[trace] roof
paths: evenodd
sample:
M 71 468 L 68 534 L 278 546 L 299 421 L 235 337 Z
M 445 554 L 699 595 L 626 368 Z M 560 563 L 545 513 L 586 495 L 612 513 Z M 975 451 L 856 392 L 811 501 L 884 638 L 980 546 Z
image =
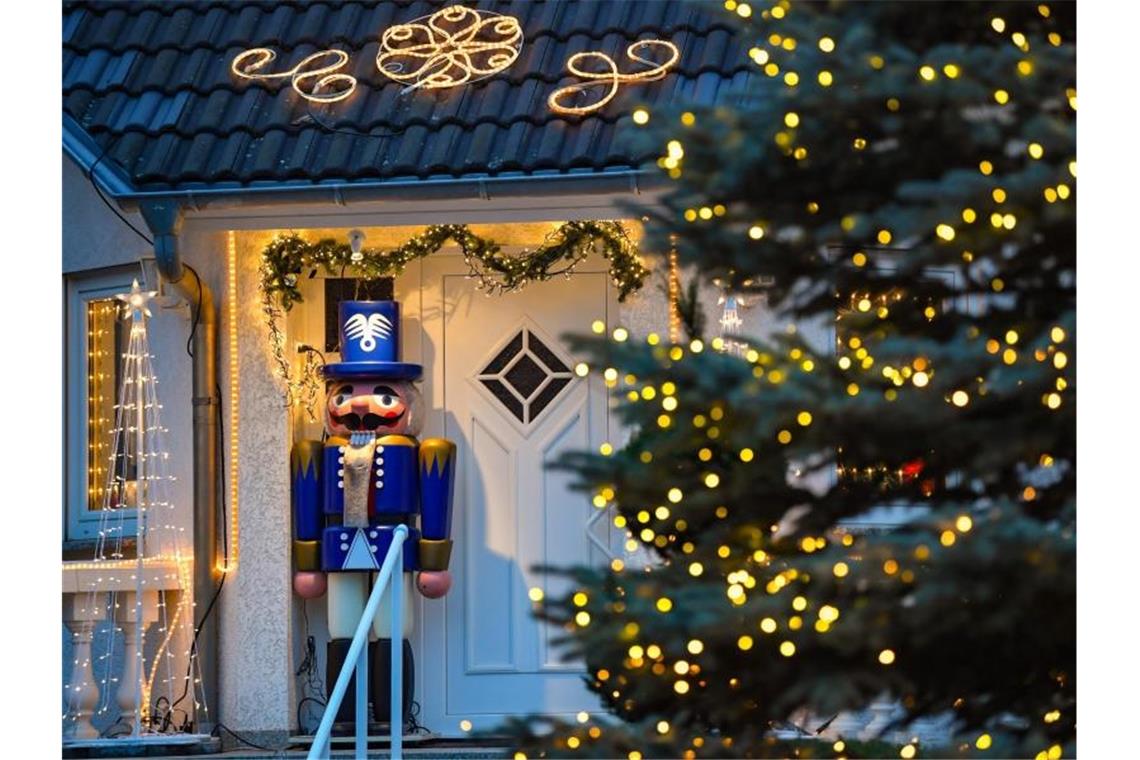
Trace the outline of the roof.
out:
M 82 0 L 63 4 L 63 103 L 65 127 L 86 144 L 87 165 L 98 161 L 136 191 L 255 187 L 267 185 L 605 173 L 633 169 L 655 157 L 632 148 L 624 137 L 636 104 L 662 104 L 682 99 L 711 105 L 748 78 L 746 54 L 715 6 L 704 8 L 672 0 L 612 0 L 608 2 L 557 0 L 480 1 L 466 5 L 519 18 L 525 40 L 517 60 L 507 70 L 488 79 L 452 88 L 409 91 L 377 70 L 375 60 L 382 30 L 430 14 L 449 2 L 305 2 L 246 0 L 239 2 Z M 628 43 L 649 37 L 669 40 L 681 49 L 679 63 L 661 81 L 624 86 L 600 111 L 584 116 L 561 116 L 549 111 L 545 99 L 557 88 L 580 80 L 565 75 L 567 58 L 577 51 L 602 50 L 621 63 Z M 343 102 L 316 106 L 299 97 L 287 82 L 269 85 L 242 80 L 229 71 L 235 55 L 258 45 L 276 50 L 284 67 L 331 46 L 350 54 L 347 70 L 359 80 L 356 92 Z

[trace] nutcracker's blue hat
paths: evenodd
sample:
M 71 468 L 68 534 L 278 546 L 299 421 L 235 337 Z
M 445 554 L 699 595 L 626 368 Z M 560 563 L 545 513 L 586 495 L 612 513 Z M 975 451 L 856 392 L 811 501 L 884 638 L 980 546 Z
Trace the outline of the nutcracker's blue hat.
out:
M 348 379 L 370 377 L 390 379 L 419 380 L 424 370 L 421 365 L 401 361 L 399 338 L 400 334 L 400 316 L 399 303 L 395 301 L 341 301 L 338 310 L 338 330 L 341 352 L 341 361 L 325 365 L 321 372 L 326 379 Z

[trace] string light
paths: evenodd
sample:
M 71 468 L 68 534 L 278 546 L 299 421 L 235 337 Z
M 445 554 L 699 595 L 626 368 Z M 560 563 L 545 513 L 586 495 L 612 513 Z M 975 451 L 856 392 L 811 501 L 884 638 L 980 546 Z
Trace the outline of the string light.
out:
M 404 91 L 447 88 L 481 80 L 505 70 L 517 59 L 523 43 L 523 31 L 516 17 L 454 5 L 404 24 L 393 25 L 382 33 L 376 61 L 377 70 L 394 80 L 408 85 Z
M 677 254 L 675 249 L 671 249 L 668 258 L 668 278 L 667 289 L 669 308 L 669 342 L 674 345 L 680 343 L 681 321 L 679 304 L 680 296 L 680 280 Z
M 240 394 L 238 328 L 238 276 L 236 234 L 230 229 L 227 233 L 227 303 L 229 363 L 229 481 L 229 507 L 230 533 L 228 559 L 217 569 L 228 574 L 236 570 L 240 551 L 239 530 L 239 402 Z
M 357 81 L 353 76 L 338 72 L 349 63 L 349 54 L 337 49 L 328 49 L 311 54 L 286 71 L 274 73 L 261 73 L 263 69 L 273 63 L 277 56 L 276 52 L 268 48 L 259 47 L 246 50 L 235 57 L 231 64 L 231 72 L 241 78 L 261 82 L 280 80 L 289 80 L 294 91 L 307 101 L 320 104 L 336 103 L 350 97 L 356 89 Z M 331 62 L 320 65 L 319 61 L 330 58 Z
M 111 698 L 129 686 L 134 693 L 132 736 L 165 731 L 180 690 L 189 696 L 192 704 L 180 710 L 192 726 L 198 723 L 198 708 L 208 710 L 201 692 L 201 674 L 192 645 L 193 621 L 189 613 L 193 559 L 188 550 L 185 528 L 175 521 L 175 506 L 167 491 L 175 478 L 169 471 L 169 453 L 165 450 L 161 410 L 147 332 L 148 302 L 156 293 L 141 291 L 136 280 L 130 293 L 117 295 L 130 322 L 128 345 L 122 356 L 118 399 L 109 433 L 111 444 L 96 543 L 91 561 L 64 563 L 64 572 L 74 579 L 78 602 L 73 625 L 77 654 L 68 688 L 69 702 L 65 717 L 76 730 L 90 731 L 89 718 L 108 712 Z M 99 705 L 91 704 L 92 655 L 97 619 L 113 621 L 104 638 L 106 649 L 96 660 L 103 664 Z M 123 638 L 126 661 L 120 663 L 120 671 L 134 680 L 113 688 L 121 679 L 111 662 L 115 638 Z M 125 521 L 128 511 L 134 519 L 135 558 L 127 558 Z M 153 715 L 154 695 L 160 691 L 169 708 L 167 714 Z M 125 617 L 120 594 L 133 593 L 133 612 Z M 179 590 L 173 612 L 167 606 L 166 590 Z M 158 642 L 147 644 L 147 628 L 157 624 Z M 158 596 L 154 620 L 147 611 L 150 595 Z M 176 663 L 176 639 L 184 644 L 177 658 L 187 666 Z
M 615 97 L 621 85 L 657 81 L 663 79 L 680 58 L 680 52 L 677 46 L 665 40 L 650 39 L 633 42 L 626 49 L 626 55 L 631 61 L 647 65 L 648 69 L 632 73 L 622 73 L 612 57 L 600 51 L 585 51 L 573 54 L 567 61 L 566 66 L 569 74 L 589 81 L 570 84 L 551 93 L 547 101 L 548 107 L 555 113 L 571 115 L 582 115 L 599 110 Z M 607 91 L 597 100 L 582 106 L 568 105 L 569 100 L 595 87 L 608 87 Z M 652 47 L 666 52 L 665 60 L 661 64 L 638 52 Z M 582 68 L 580 64 L 586 61 L 598 62 L 605 71 L 592 71 Z M 639 120 L 635 112 L 634 118 L 637 123 L 645 123 Z
M 300 379 L 293 379 L 292 363 L 286 353 L 286 338 L 281 326 L 285 312 L 302 299 L 296 270 L 320 267 L 332 273 L 350 267 L 367 280 L 401 273 L 410 262 L 439 251 L 449 240 L 458 243 L 469 270 L 468 277 L 478 280 L 477 287 L 489 295 L 517 291 L 533 281 L 546 281 L 558 275 L 569 277 L 592 253 L 600 253 L 610 264 L 609 274 L 621 301 L 640 288 L 650 271 L 640 261 L 638 249 L 621 222 L 615 220 L 566 222 L 553 229 L 536 249 L 517 256 L 504 256 L 498 244 L 473 233 L 467 225 L 447 224 L 430 226 L 392 250 L 362 249 L 355 261 L 351 245 L 326 238 L 310 244 L 294 233 L 276 236 L 263 250 L 259 282 L 262 311 L 269 331 L 270 347 L 277 376 L 285 382 L 285 405 L 291 407 L 305 398 L 319 398 L 322 385 L 313 353 L 308 351 Z

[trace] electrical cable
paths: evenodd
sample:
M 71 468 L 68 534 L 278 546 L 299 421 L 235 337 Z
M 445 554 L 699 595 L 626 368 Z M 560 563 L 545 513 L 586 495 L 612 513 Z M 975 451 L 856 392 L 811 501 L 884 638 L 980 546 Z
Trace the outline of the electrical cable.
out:
M 186 346 L 186 351 L 189 357 L 193 360 L 194 356 L 192 348 L 192 344 L 200 321 L 202 305 L 202 300 L 201 279 L 196 270 L 192 267 L 184 264 L 184 268 L 190 271 L 195 277 L 197 289 L 197 302 L 193 310 L 192 323 Z M 219 389 L 219 399 L 220 397 L 220 387 Z
M 249 740 L 220 722 L 216 722 L 212 735 L 219 736 L 219 732 L 223 731 L 229 734 L 243 744 L 256 749 L 276 753 L 283 753 L 287 747 L 283 748 L 274 748 L 258 744 Z
M 87 178 L 91 183 L 97 194 L 103 202 L 120 220 L 140 237 L 153 247 L 153 240 L 132 224 L 104 195 L 94 177 L 94 171 L 96 167 L 103 159 L 107 155 L 104 150 L 87 170 L 86 173 Z
M 218 484 L 219 498 L 218 505 L 223 524 L 223 568 L 228 568 L 229 545 L 228 541 L 229 533 L 225 525 L 227 513 L 226 490 L 221 484 L 225 482 L 225 461 L 221 452 L 224 442 L 224 420 L 220 403 L 217 407 L 218 425 L 218 446 L 216 450 L 218 454 L 219 475 Z M 187 673 L 182 694 L 170 706 L 171 711 L 187 697 L 190 685 L 193 659 L 197 654 L 197 643 L 199 635 L 214 607 L 224 586 L 228 571 L 223 569 L 218 585 L 202 616 L 196 625 L 190 651 L 191 657 L 187 667 Z M 215 391 L 219 399 L 221 398 L 220 384 L 216 384 Z
M 396 129 L 374 135 L 371 131 L 365 132 L 357 130 L 350 130 L 334 126 L 324 121 L 311 109 L 307 109 L 307 113 L 294 123 L 300 123 L 306 117 L 327 132 L 342 134 L 360 137 L 382 138 L 396 136 L 401 134 L 406 131 L 407 127 L 400 127 Z

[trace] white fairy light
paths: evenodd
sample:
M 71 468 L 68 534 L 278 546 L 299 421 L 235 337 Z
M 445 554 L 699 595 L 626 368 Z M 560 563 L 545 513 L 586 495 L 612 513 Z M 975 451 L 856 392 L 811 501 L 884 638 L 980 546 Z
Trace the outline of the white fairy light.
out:
M 156 293 L 143 291 L 135 281 L 130 292 L 116 296 L 131 321 L 128 350 L 123 354 L 119 400 L 113 407 L 114 416 L 108 465 L 92 462 L 106 476 L 94 555 L 89 562 L 67 562 L 63 568 L 84 583 L 84 590 L 76 596 L 76 615 L 74 671 L 67 688 L 68 706 L 63 719 L 74 726 L 122 708 L 131 717 L 130 734 L 136 736 L 181 728 L 171 722 L 182 691 L 195 706 L 177 708 L 193 726 L 198 724 L 197 706 L 204 702 L 194 674 L 196 658 L 187 647 L 183 666 L 174 655 L 175 636 L 189 642 L 193 627 L 190 596 L 192 559 L 181 527 L 175 525 L 174 502 L 166 491 L 175 478 L 168 472 L 169 458 L 162 437 L 168 430 L 162 423 L 145 321 L 150 314 L 147 304 Z M 155 623 L 160 637 L 157 647 L 146 646 L 146 597 L 157 594 Z M 131 662 L 114 663 L 114 642 L 128 634 Z M 135 558 L 126 557 L 126 519 L 130 513 L 135 521 Z M 133 593 L 132 633 L 121 624 L 127 603 L 119 594 Z M 166 590 L 179 590 L 173 612 L 168 609 Z M 121 690 L 130 685 L 134 695 L 133 710 L 123 703 L 131 695 Z M 151 714 L 162 699 L 168 705 L 163 715 Z M 94 684 L 92 664 L 99 663 L 102 674 Z M 90 693 L 96 686 L 100 694 L 92 704 Z M 102 651 L 93 651 L 98 639 Z M 147 649 L 154 649 L 147 663 Z

